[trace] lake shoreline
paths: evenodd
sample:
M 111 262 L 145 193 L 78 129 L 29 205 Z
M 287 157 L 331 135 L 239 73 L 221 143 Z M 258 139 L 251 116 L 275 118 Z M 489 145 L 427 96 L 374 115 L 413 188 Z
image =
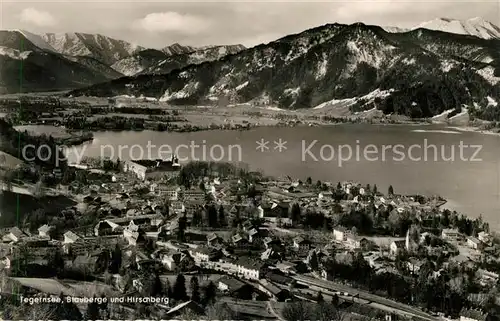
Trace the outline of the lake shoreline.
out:
M 445 128 L 448 128 L 453 130 L 457 130 L 457 131 L 470 133 L 470 132 L 484 135 L 495 136 L 500 137 L 500 132 L 494 132 L 490 130 L 485 130 L 478 127 L 468 126 L 462 126 L 464 127 L 456 126 L 449 126 Z

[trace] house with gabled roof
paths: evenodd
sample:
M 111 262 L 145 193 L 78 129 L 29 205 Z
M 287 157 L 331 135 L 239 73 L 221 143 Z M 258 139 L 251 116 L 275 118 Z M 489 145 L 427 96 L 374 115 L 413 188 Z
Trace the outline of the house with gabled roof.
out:
M 258 288 L 265 293 L 270 296 L 272 300 L 275 300 L 281 302 L 285 301 L 286 299 L 290 297 L 290 293 L 287 289 L 283 289 L 279 287 L 274 283 L 270 281 L 265 279 L 261 279 L 258 283 Z
M 263 275 L 264 269 L 266 265 L 262 262 L 253 259 L 248 257 L 240 257 L 232 264 L 236 267 L 237 274 L 243 278 L 256 280 L 260 279 Z
M 442 238 L 446 240 L 453 241 L 457 241 L 461 236 L 460 232 L 456 229 L 443 229 L 442 232 Z
M 125 239 L 128 243 L 128 245 L 136 246 L 140 237 L 140 235 L 139 231 L 131 231 L 126 229 L 125 231 L 124 229 L 123 235 Z
M 346 234 L 347 232 L 345 228 L 341 226 L 340 226 L 333 228 L 333 235 L 335 240 L 341 242 L 345 241 L 346 239 Z
M 220 243 L 221 239 L 219 237 L 216 233 L 211 233 L 207 235 L 207 245 L 210 246 L 214 246 Z
M 109 220 L 103 220 L 96 224 L 95 228 L 94 229 L 94 235 L 96 236 L 100 236 L 116 234 L 121 234 L 122 230 L 119 224 L 113 222 Z
M 232 296 L 234 296 L 240 299 L 251 299 L 254 291 L 253 287 L 247 283 L 243 282 L 238 279 L 231 276 L 225 276 L 219 280 L 218 287 L 219 290 Z
M 299 236 L 293 239 L 293 247 L 300 250 L 309 250 L 311 246 L 312 243 L 308 240 L 302 237 L 303 236 Z
M 252 243 L 260 237 L 259 232 L 256 228 L 252 228 L 252 229 L 248 231 L 249 241 L 250 242 Z
M 195 302 L 190 300 L 190 301 L 185 302 L 179 304 L 171 309 L 167 312 L 167 316 L 170 318 L 178 318 L 180 315 L 189 311 L 194 314 L 200 316 L 200 315 L 204 315 L 204 309 L 200 305 Z
M 50 237 L 50 235 L 49 234 L 53 227 L 46 224 L 38 228 L 38 230 L 39 236 L 44 237 Z
M 471 237 L 467 237 L 467 245 L 471 248 L 477 250 L 482 250 L 484 247 L 484 245 L 482 241 L 481 241 L 477 238 L 470 236 Z
M 10 229 L 8 234 L 3 237 L 3 241 L 5 242 L 9 242 L 16 243 L 22 240 L 24 238 L 29 236 L 17 227 L 14 227 Z
M 487 245 L 490 246 L 492 243 L 493 238 L 492 237 L 490 234 L 483 231 L 478 233 L 478 239 Z
M 406 249 L 406 241 L 404 240 L 395 240 L 397 241 L 393 241 L 390 246 L 390 251 L 391 255 L 396 255 L 401 251 Z
M 273 248 L 274 248 L 281 245 L 281 241 L 278 239 L 274 239 L 268 236 L 264 238 L 263 242 L 266 249 Z
M 232 242 L 236 245 L 240 245 L 244 243 L 244 240 L 242 236 L 239 233 L 232 236 Z
M 63 243 L 65 244 L 69 244 L 74 243 L 80 239 L 80 237 L 71 231 L 67 231 L 64 235 L 64 239 Z

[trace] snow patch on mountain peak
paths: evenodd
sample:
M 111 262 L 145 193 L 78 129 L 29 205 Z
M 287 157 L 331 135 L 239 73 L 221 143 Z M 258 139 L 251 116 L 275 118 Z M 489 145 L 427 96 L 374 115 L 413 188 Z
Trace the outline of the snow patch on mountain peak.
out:
M 466 20 L 460 20 L 444 18 L 440 18 L 422 23 L 412 29 L 412 30 L 421 29 L 419 28 L 441 31 L 450 33 L 474 36 L 485 39 L 500 39 L 500 28 L 492 23 L 479 17 Z
M 0 55 L 7 56 L 13 59 L 18 60 L 23 60 L 27 59 L 31 51 L 24 51 L 22 52 L 18 50 L 2 46 L 0 46 Z
M 500 77 L 496 77 L 495 74 L 495 69 L 491 66 L 489 66 L 484 68 L 476 71 L 481 76 L 491 84 L 493 85 L 497 85 L 500 81 Z
M 16 30 L 20 33 L 27 39 L 31 42 L 36 46 L 43 50 L 47 50 L 52 52 L 56 52 L 56 50 L 49 44 L 44 40 L 42 36 L 34 34 L 25 30 Z
M 168 88 L 163 96 L 158 100 L 162 102 L 167 102 L 171 100 L 186 98 L 190 97 L 198 88 L 199 86 L 199 82 L 190 82 L 185 85 L 182 90 L 176 91 L 171 92 Z
M 327 57 L 325 53 L 323 53 L 322 58 L 319 62 L 317 66 L 316 76 L 316 80 L 318 80 L 322 78 L 326 75 L 327 71 L 328 63 L 329 62 Z
M 249 83 L 248 81 L 245 82 L 237 86 L 236 89 L 238 91 L 246 87 Z

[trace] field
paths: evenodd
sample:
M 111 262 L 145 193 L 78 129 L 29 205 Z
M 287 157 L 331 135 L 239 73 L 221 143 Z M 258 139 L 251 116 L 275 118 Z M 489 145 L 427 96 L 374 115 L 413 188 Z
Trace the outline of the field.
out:
M 17 282 L 23 286 L 34 289 L 41 292 L 54 295 L 58 295 L 61 293 L 68 296 L 81 297 L 85 297 L 90 298 L 94 296 L 99 296 L 104 294 L 108 297 L 117 297 L 122 295 L 109 286 L 102 283 L 96 282 L 91 283 L 87 282 L 62 281 L 53 279 L 39 278 L 15 278 L 10 278 L 14 281 Z

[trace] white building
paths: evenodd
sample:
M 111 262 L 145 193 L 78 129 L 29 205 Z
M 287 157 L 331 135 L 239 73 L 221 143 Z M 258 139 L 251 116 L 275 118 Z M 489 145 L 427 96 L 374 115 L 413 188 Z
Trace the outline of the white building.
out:
M 65 244 L 69 244 L 74 243 L 80 239 L 80 237 L 71 231 L 69 231 L 64 234 L 64 239 L 63 243 Z
M 135 174 L 140 180 L 145 180 L 146 176 L 147 168 L 146 166 L 143 166 L 132 161 L 125 161 L 123 167 L 123 171 L 126 172 L 131 172 Z
M 460 233 L 455 229 L 443 229 L 442 234 L 442 238 L 451 241 L 457 241 L 460 237 Z
M 478 239 L 474 237 L 468 237 L 467 240 L 467 245 L 471 248 L 476 250 L 480 250 L 482 247 L 482 242 Z
M 393 241 L 390 246 L 390 254 L 395 256 L 396 255 L 401 251 L 406 249 L 406 240 L 396 240 L 398 241 Z
M 10 229 L 8 234 L 3 237 L 3 240 L 7 242 L 11 242 L 16 243 L 27 236 L 24 232 L 17 227 L 14 227 Z
M 483 231 L 483 232 L 478 233 L 478 239 L 488 245 L 491 245 L 492 243 L 493 238 L 492 237 L 490 234 Z
M 260 262 L 248 261 L 244 259 L 241 259 L 235 262 L 235 263 L 237 270 L 237 274 L 246 279 L 255 280 L 256 280 L 260 279 L 262 272 L 263 264 Z
M 189 253 L 193 258 L 196 263 L 208 262 L 209 261 L 210 253 L 210 249 L 204 248 L 199 248 L 197 249 L 193 249 L 189 250 Z
M 49 234 L 52 228 L 48 225 L 46 224 L 42 226 L 38 229 L 39 235 L 41 237 L 49 237 Z
M 300 250 L 309 250 L 311 243 L 310 241 L 299 236 L 295 238 L 293 242 L 293 247 Z
M 341 227 L 338 227 L 333 230 L 333 234 L 335 241 L 337 241 L 342 242 L 346 240 L 346 231 L 345 229 Z

